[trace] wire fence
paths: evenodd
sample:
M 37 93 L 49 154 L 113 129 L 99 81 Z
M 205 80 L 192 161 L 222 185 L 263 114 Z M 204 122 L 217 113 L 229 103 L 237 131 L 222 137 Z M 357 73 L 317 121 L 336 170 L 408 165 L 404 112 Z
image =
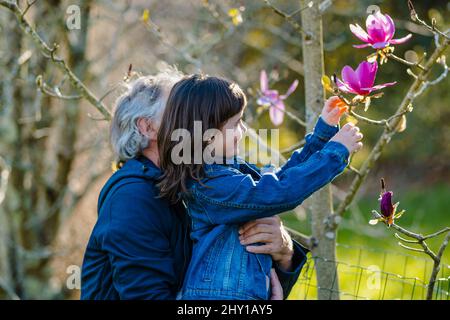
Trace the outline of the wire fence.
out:
M 290 294 L 289 299 L 302 299 L 306 300 L 317 299 L 318 289 L 330 291 L 330 298 L 333 293 L 339 293 L 340 299 L 347 300 L 422 300 L 426 298 L 429 278 L 432 270 L 432 263 L 430 259 L 399 252 L 341 244 L 337 244 L 337 250 L 338 256 L 344 252 L 345 259 L 334 261 L 319 257 L 309 257 L 302 271 L 297 283 Z M 450 265 L 442 263 L 433 292 L 433 299 L 440 300 L 450 300 Z M 316 281 L 315 262 L 319 259 L 323 262 L 329 262 L 336 265 L 336 271 L 330 288 L 319 288 Z M 339 290 L 332 289 L 337 280 L 339 285 Z

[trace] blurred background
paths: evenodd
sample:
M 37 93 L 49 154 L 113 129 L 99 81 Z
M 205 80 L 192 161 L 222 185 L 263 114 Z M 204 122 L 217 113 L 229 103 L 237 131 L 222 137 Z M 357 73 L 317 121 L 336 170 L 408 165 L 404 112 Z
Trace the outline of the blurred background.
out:
M 0 6 L 0 147 L 0 299 L 78 299 L 79 283 L 76 278 L 91 230 L 96 220 L 97 197 L 102 186 L 111 174 L 112 155 L 108 139 L 109 125 L 92 105 L 80 98 L 68 79 L 20 28 L 13 14 Z M 175 64 L 184 73 L 202 72 L 226 77 L 236 81 L 247 92 L 249 100 L 244 120 L 253 128 L 275 128 L 267 113 L 256 104 L 261 69 L 269 73 L 271 86 L 283 93 L 296 78 L 300 81 L 298 88 L 285 102 L 288 110 L 301 119 L 305 118 L 304 92 L 301 36 L 295 28 L 262 1 L 172 0 L 168 1 L 38 0 L 27 12 L 26 17 L 49 45 L 58 43 L 57 54 L 64 58 L 77 76 L 112 110 L 130 63 L 133 70 L 141 74 L 153 74 Z M 428 90 L 416 100 L 413 112 L 408 115 L 407 129 L 394 137 L 371 172 L 345 216 L 338 235 L 338 256 L 342 299 L 424 299 L 424 287 L 433 265 L 429 257 L 400 248 L 393 233 L 382 225 L 370 226 L 371 209 L 379 209 L 380 177 L 385 178 L 389 190 L 394 190 L 394 202 L 400 201 L 400 208 L 407 210 L 399 223 L 410 230 L 424 234 L 435 232 L 450 224 L 450 77 Z M 431 33 L 411 22 L 406 1 L 371 1 L 334 0 L 323 11 L 325 74 L 339 73 L 344 65 L 357 66 L 371 51 L 367 49 L 355 50 L 351 45 L 360 43 L 349 31 L 349 23 L 365 24 L 368 5 L 377 5 L 394 19 L 397 27 L 396 38 L 412 32 L 413 38 L 405 44 L 396 46 L 396 56 L 414 58 L 433 51 L 434 39 Z M 413 80 L 406 72 L 405 66 L 390 61 L 378 72 L 377 83 L 397 81 L 397 85 L 386 89 L 383 97 L 374 101 L 366 116 L 376 119 L 388 117 L 394 113 Z M 423 19 L 430 21 L 433 17 L 443 31 L 450 27 L 450 2 L 442 0 L 414 1 L 416 10 Z M 306 129 L 286 116 L 280 129 L 280 150 L 287 150 L 303 139 Z M 315 299 L 313 269 L 310 261 L 289 299 Z M 361 124 L 365 142 L 363 149 L 355 155 L 353 164 L 356 168 L 366 158 L 382 130 L 377 127 Z M 299 210 L 281 215 L 287 226 L 308 234 L 310 213 Z M 293 12 L 300 7 L 299 0 L 272 0 L 272 4 L 286 12 Z M 351 179 L 347 171 L 335 181 L 336 197 L 349 186 Z M 450 250 L 446 249 L 439 278 L 446 279 L 450 276 Z M 71 30 L 67 24 L 74 11 L 72 5 L 80 9 L 80 28 Z M 66 99 L 52 97 L 38 89 L 35 81 L 39 75 L 51 92 Z M 436 298 L 449 299 L 447 287 L 438 287 Z M 437 249 L 443 237 L 430 241 L 430 247 Z M 299 23 L 301 17 L 294 14 L 293 19 Z M 441 71 L 437 68 L 433 72 L 437 77 Z M 24 8 L 27 1 L 18 1 Z

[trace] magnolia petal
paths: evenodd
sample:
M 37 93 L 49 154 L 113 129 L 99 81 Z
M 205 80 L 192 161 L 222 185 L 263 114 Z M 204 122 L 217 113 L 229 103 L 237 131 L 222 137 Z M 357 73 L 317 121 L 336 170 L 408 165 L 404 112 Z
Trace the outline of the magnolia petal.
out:
M 275 102 L 279 100 L 279 94 L 277 90 L 267 90 L 262 92 L 264 97 L 265 97 L 273 102 Z
M 377 42 L 371 45 L 375 49 L 382 49 L 388 46 L 389 44 L 389 42 L 388 41 L 384 41 L 382 42 Z
M 399 219 L 405 212 L 405 210 L 401 210 L 401 211 L 397 213 L 394 217 L 395 219 Z
M 383 21 L 382 21 L 384 17 L 379 11 L 373 15 L 372 14 L 367 17 L 366 22 L 366 30 L 369 37 L 371 43 L 386 41 L 386 33 Z
M 392 29 L 393 24 L 395 29 L 395 26 L 392 20 L 392 24 L 391 25 L 391 20 L 390 22 L 387 14 L 382 14 L 379 10 L 376 14 L 378 20 L 382 26 L 384 31 L 385 37 L 385 41 L 392 39 L 393 34 L 392 33 L 393 27 Z
M 396 27 L 395 29 L 395 24 L 392 18 L 387 14 L 384 14 L 385 18 L 387 21 L 387 27 L 386 32 L 387 30 L 388 38 L 385 40 L 387 41 L 392 39 L 395 33 Z
M 354 45 L 352 46 L 355 48 L 359 48 L 357 49 L 364 48 L 371 46 L 371 44 L 367 43 L 369 44 Z
M 268 89 L 268 79 L 267 74 L 265 70 L 262 70 L 260 74 L 260 87 L 262 92 L 267 91 Z
M 409 40 L 412 36 L 412 34 L 408 34 L 407 36 L 397 39 L 393 39 L 388 42 L 391 44 L 401 44 Z
M 370 42 L 369 37 L 366 31 L 363 29 L 357 24 L 353 25 L 354 24 L 350 24 L 349 26 L 352 33 L 363 42 Z
M 358 66 L 355 72 L 359 80 L 359 85 L 361 88 L 365 88 L 372 87 L 375 81 L 375 79 L 377 71 L 377 63 L 371 63 L 366 61 L 362 61 Z
M 276 104 L 271 106 L 269 110 L 269 115 L 271 120 L 273 124 L 277 126 L 281 124 L 283 121 L 284 117 L 284 113 L 285 107 L 284 103 L 280 100 Z
M 350 66 L 346 65 L 342 70 L 341 73 L 342 81 L 347 85 L 354 90 L 355 90 L 359 89 L 360 85 L 359 86 L 359 81 L 358 77 L 356 73 Z
M 270 105 L 271 103 L 269 99 L 268 99 L 264 96 L 260 97 L 259 97 L 256 102 L 257 102 L 258 105 Z
M 287 91 L 284 95 L 280 95 L 280 98 L 284 100 L 285 99 L 296 90 L 297 87 L 299 82 L 298 80 L 295 80 L 291 85 Z
M 391 83 L 387 83 L 373 86 L 374 87 L 366 88 L 360 88 L 363 90 L 368 90 L 373 91 L 382 89 L 389 86 L 395 85 L 398 82 L 389 82 Z
M 338 88 L 340 91 L 348 93 L 352 93 L 357 94 L 357 92 L 356 92 L 345 83 L 340 80 L 341 79 L 336 78 L 336 84 Z

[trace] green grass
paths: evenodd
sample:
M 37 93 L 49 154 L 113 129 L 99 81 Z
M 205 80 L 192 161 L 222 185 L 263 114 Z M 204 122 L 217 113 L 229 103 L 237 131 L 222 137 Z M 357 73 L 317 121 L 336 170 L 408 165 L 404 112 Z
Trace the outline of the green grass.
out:
M 397 244 L 398 240 L 394 236 L 394 232 L 381 223 L 375 226 L 368 225 L 371 209 L 378 209 L 379 201 L 376 193 L 373 197 L 364 197 L 357 201 L 346 214 L 338 234 L 337 256 L 339 285 L 342 299 L 424 299 L 426 290 L 424 286 L 428 281 L 432 268 L 432 261 L 427 255 L 402 248 Z M 417 190 L 394 190 L 394 202 L 400 201 L 399 209 L 405 209 L 406 213 L 396 223 L 413 232 L 425 234 L 432 233 L 450 225 L 450 185 L 441 184 Z M 315 299 L 317 295 L 313 261 L 309 259 L 309 268 L 304 268 L 298 282 L 291 293 L 288 299 Z M 446 249 L 442 260 L 444 264 L 438 277 L 444 280 L 438 282 L 439 295 L 434 297 L 440 299 L 450 299 L 443 291 L 449 291 L 450 263 L 450 248 Z M 287 213 L 283 215 L 283 220 L 286 225 L 307 234 L 310 232 L 308 219 L 300 221 L 293 213 Z M 436 252 L 445 235 L 429 241 L 429 248 Z

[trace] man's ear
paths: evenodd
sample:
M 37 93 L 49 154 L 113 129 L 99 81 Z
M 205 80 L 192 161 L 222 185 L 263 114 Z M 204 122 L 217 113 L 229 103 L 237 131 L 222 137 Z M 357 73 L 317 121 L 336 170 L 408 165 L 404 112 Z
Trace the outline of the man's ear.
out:
M 149 127 L 149 135 L 148 135 L 150 140 L 152 141 L 156 141 L 157 140 L 158 132 L 158 128 L 159 128 L 158 124 L 152 121 L 148 121 Z
M 145 136 L 149 136 L 149 121 L 145 118 L 139 118 L 137 121 L 137 127 L 138 127 L 141 134 Z
M 156 141 L 157 137 L 158 130 L 157 125 L 153 123 L 154 122 L 150 120 L 145 118 L 139 118 L 137 122 L 137 125 L 139 129 L 140 133 L 147 137 L 152 141 Z

